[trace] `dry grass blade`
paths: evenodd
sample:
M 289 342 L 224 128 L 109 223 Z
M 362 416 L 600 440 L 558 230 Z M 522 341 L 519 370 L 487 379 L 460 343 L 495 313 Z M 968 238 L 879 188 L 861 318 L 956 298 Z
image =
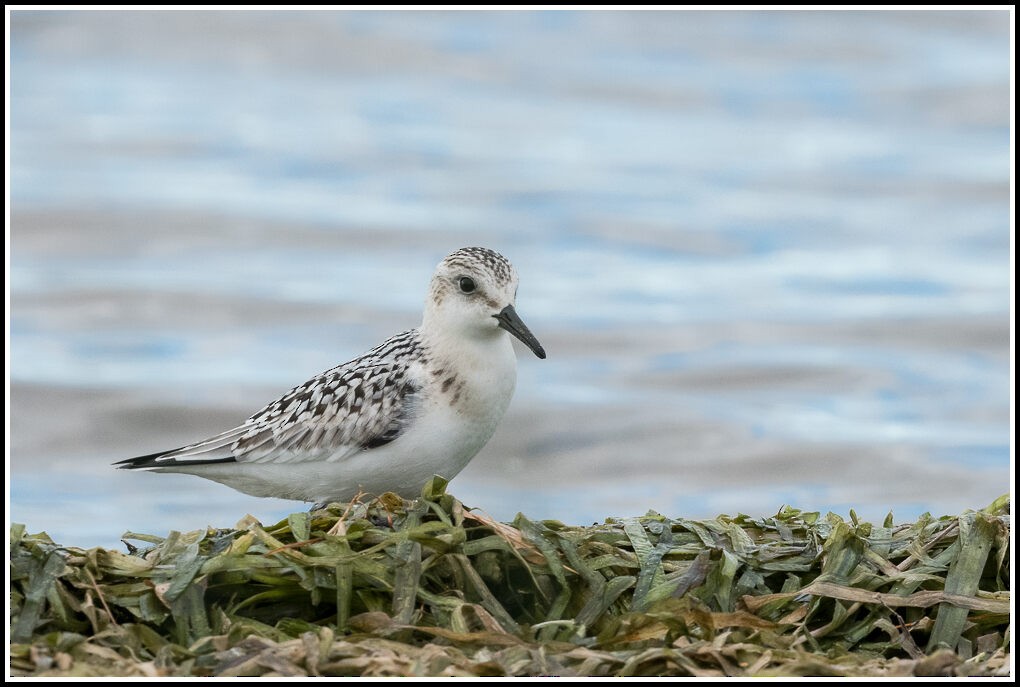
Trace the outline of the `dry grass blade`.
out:
M 960 518 L 959 554 L 950 566 L 945 585 L 947 596 L 968 598 L 978 591 L 988 555 L 995 540 L 998 521 L 981 513 L 968 513 Z M 940 609 L 929 643 L 929 650 L 940 646 L 955 650 L 967 619 L 967 607 L 948 599 Z M 997 612 L 1008 613 L 1008 602 L 1005 609 Z M 995 612 L 995 609 L 980 609 Z

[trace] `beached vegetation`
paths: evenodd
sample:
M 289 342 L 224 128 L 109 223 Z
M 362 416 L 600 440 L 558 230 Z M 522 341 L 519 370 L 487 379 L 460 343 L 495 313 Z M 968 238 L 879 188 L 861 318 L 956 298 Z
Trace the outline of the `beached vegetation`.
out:
M 59 545 L 17 523 L 11 529 L 11 672 L 16 675 L 256 676 L 261 675 L 621 675 L 1006 675 L 1009 669 L 1010 636 L 1009 501 L 1005 496 L 987 508 L 953 517 L 920 517 L 916 522 L 876 524 L 787 508 L 770 517 L 732 516 L 700 521 L 653 514 L 582 527 L 518 517 L 507 525 L 465 508 L 436 478 L 413 503 L 388 495 L 372 502 L 295 515 L 268 527 L 247 517 L 234 527 L 156 536 L 126 533 L 126 552 Z

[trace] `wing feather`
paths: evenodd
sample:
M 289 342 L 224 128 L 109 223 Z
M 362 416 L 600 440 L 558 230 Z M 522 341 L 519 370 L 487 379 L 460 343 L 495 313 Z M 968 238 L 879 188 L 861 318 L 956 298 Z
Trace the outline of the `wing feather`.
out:
M 412 378 L 411 368 L 422 348 L 416 329 L 394 337 L 355 360 L 322 373 L 267 405 L 239 426 L 216 436 L 181 448 L 122 461 L 115 464 L 123 468 L 167 468 L 218 463 L 297 463 L 322 460 L 340 461 L 360 451 L 378 447 L 394 440 L 404 432 L 420 405 L 419 388 Z
M 404 431 L 416 408 L 417 387 L 407 379 L 406 365 L 386 363 L 328 373 L 293 390 L 249 419 L 249 432 L 238 438 L 233 447 L 234 454 L 240 462 L 301 462 L 311 460 L 341 460 L 361 450 L 378 446 L 393 440 Z M 308 388 L 309 383 L 317 387 L 313 390 Z

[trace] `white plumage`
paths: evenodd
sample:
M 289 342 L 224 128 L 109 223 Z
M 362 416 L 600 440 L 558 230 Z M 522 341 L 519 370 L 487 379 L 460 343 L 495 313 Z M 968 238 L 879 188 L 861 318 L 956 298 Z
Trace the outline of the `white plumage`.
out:
M 118 462 L 117 467 L 193 474 L 213 480 L 250 494 L 324 503 L 350 500 L 360 491 L 375 494 L 390 491 L 409 497 L 417 495 L 424 483 L 435 474 L 452 480 L 489 440 L 510 401 L 516 381 L 516 358 L 508 333 L 520 339 L 541 359 L 546 353 L 513 309 L 519 277 L 510 263 L 502 255 L 485 248 L 463 248 L 444 258 L 433 275 L 421 326 L 394 336 L 361 356 L 318 375 L 264 407 L 239 426 L 205 440 L 181 448 Z

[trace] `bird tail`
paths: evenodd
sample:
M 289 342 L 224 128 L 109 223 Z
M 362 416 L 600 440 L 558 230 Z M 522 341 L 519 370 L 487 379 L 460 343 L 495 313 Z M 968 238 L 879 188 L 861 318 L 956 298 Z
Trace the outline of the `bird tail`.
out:
M 238 427 L 206 440 L 179 448 L 127 459 L 112 464 L 120 469 L 153 469 L 237 462 L 232 450 L 233 443 L 246 432 L 248 428 Z

